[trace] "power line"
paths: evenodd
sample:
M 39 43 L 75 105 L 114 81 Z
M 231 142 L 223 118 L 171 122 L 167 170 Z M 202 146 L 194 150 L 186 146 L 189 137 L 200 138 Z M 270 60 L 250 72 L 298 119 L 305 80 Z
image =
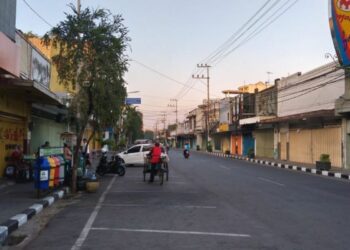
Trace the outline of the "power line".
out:
M 159 72 L 159 71 L 154 69 L 149 66 L 134 59 L 132 59 L 130 60 L 145 68 L 163 77 L 167 79 L 183 86 L 188 87 L 187 84 L 184 83 L 174 79 L 172 77 L 168 76 L 163 73 Z M 205 93 L 205 92 L 199 89 L 192 88 L 192 89 Z
M 209 57 L 206 63 L 210 63 L 214 62 L 216 57 L 220 57 L 225 51 L 242 37 L 251 29 L 265 17 L 281 0 L 276 0 L 278 1 L 273 2 L 271 6 L 266 9 L 260 16 L 260 12 L 267 6 L 270 1 L 266 1 L 258 11 L 252 15 L 252 17 L 241 27 L 239 31 L 235 33 L 235 35 L 226 43 L 228 44 L 224 46 L 216 53 L 213 56 Z M 256 19 L 253 23 L 249 24 L 249 22 L 255 19 Z M 247 27 L 245 26 L 250 25 Z
M 255 37 L 272 24 L 284 14 L 298 2 L 300 0 L 296 0 L 288 6 L 280 13 L 274 18 L 273 17 L 278 13 L 278 11 L 282 10 L 286 5 L 284 5 L 279 8 L 258 27 L 241 42 L 238 45 L 231 49 L 220 57 L 216 59 L 212 62 L 215 66 L 230 54 L 245 44 L 253 38 Z M 273 19 L 269 22 L 269 21 L 272 17 Z
M 52 25 L 45 19 L 36 11 L 28 4 L 26 0 L 23 0 L 23 1 L 27 7 L 31 9 L 40 19 L 48 25 L 53 28 L 54 26 Z

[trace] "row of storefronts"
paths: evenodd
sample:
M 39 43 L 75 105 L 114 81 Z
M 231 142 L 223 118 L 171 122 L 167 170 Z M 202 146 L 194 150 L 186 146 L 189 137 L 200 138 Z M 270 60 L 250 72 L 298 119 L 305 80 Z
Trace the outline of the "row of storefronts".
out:
M 227 96 L 219 101 L 220 107 L 216 122 L 212 122 L 210 127 L 211 151 L 264 158 L 284 160 L 294 162 L 314 164 L 319 160 L 321 154 L 329 154 L 333 167 L 347 168 L 346 157 L 348 150 L 345 137 L 348 136 L 346 123 L 346 119 L 338 114 L 335 106 L 337 101 L 345 94 L 345 72 L 335 63 L 330 63 L 303 74 L 299 73 L 275 80 L 274 85 L 259 89 L 252 87 L 255 91 L 245 92 L 235 92 L 236 96 Z M 202 127 L 196 125 L 199 121 L 191 114 L 183 124 L 184 129 L 180 129 L 177 137 L 178 141 L 190 141 L 194 150 L 198 144 L 199 136 L 204 143 L 200 147 L 204 149 L 206 141 L 206 135 L 205 113 L 203 112 L 202 119 Z M 199 106 L 192 114 L 204 111 Z M 198 138 L 193 142 L 190 138 Z

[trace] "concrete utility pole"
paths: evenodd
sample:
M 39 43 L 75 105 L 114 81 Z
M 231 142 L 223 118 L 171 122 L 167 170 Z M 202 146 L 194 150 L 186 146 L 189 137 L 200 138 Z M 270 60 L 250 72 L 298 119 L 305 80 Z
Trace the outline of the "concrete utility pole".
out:
M 81 7 L 81 5 L 80 0 L 77 0 L 77 9 L 78 15 L 80 15 Z
M 197 75 L 197 76 L 192 75 L 192 78 L 195 79 L 206 79 L 207 81 L 207 114 L 206 118 L 207 122 L 207 147 L 208 145 L 210 140 L 209 133 L 210 129 L 209 127 L 209 123 L 210 105 L 210 94 L 209 90 L 210 90 L 209 86 L 210 83 L 209 68 L 212 67 L 206 64 L 197 64 L 197 67 L 200 68 L 206 68 L 207 74 L 206 76 L 202 75 L 202 76 Z
M 166 113 L 164 113 L 160 115 L 162 116 L 161 122 L 163 123 L 163 127 L 164 131 L 163 130 L 164 134 L 164 139 L 166 143 Z
M 176 121 L 176 129 L 175 134 L 176 132 L 175 141 L 175 148 L 177 144 L 177 135 L 178 119 L 178 99 L 170 99 L 170 101 L 175 102 L 175 106 L 174 104 L 170 104 L 167 106 L 171 107 L 175 107 Z

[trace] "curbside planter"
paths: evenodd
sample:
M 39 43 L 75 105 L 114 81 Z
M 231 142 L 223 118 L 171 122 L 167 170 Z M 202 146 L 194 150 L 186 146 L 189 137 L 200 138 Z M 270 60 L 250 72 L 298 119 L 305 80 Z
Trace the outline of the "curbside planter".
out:
M 86 191 L 90 193 L 94 193 L 98 190 L 99 186 L 99 181 L 95 180 L 93 181 L 87 181 L 86 184 Z
M 316 162 L 316 169 L 319 170 L 323 171 L 324 170 L 329 171 L 331 168 L 331 162 L 317 161 Z

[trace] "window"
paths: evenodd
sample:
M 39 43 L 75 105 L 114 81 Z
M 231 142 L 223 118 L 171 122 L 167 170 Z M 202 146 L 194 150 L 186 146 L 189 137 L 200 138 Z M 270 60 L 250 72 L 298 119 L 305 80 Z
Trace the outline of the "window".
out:
M 132 153 L 136 153 L 140 152 L 141 146 L 137 146 L 130 148 L 127 152 L 128 154 Z
M 143 146 L 142 152 L 146 152 L 151 150 L 152 146 Z

